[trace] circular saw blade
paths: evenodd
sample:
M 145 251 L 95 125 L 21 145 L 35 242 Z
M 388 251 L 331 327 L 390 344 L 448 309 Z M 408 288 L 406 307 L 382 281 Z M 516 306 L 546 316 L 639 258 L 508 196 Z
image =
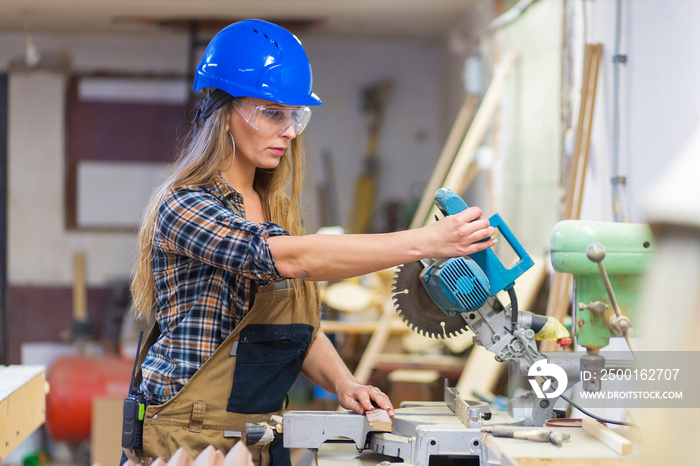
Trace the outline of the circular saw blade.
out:
M 460 315 L 450 316 L 432 301 L 419 276 L 425 267 L 422 262 L 411 262 L 397 267 L 392 286 L 392 298 L 397 312 L 412 330 L 427 337 L 439 339 L 453 337 L 461 333 L 467 329 L 466 321 Z

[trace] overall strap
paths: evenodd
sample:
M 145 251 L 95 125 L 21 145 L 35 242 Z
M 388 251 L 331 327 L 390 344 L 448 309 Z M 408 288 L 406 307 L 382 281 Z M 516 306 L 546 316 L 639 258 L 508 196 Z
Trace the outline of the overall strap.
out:
M 161 333 L 160 329 L 158 325 L 157 320 L 155 320 L 149 332 L 145 341 L 139 351 L 138 355 L 137 370 L 135 376 L 134 382 L 136 387 L 139 387 L 142 381 L 142 372 L 141 367 L 146 357 L 151 346 L 153 346 L 157 341 Z

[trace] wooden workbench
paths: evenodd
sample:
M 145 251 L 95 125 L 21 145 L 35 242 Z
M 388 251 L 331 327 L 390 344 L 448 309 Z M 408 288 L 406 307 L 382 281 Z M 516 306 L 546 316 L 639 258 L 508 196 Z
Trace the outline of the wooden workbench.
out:
M 618 454 L 597 439 L 580 428 L 565 428 L 560 427 L 551 429 L 570 434 L 570 439 L 565 441 L 561 447 L 552 444 L 518 439 L 495 437 L 489 434 L 485 434 L 484 443 L 501 461 L 501 466 L 542 466 L 546 465 L 569 466 L 624 466 L 641 465 L 640 453 L 636 443 L 633 454 L 623 456 Z
M 45 376 L 45 367 L 40 365 L 18 365 L 16 366 L 0 366 L 0 458 L 4 457 L 14 449 L 25 439 L 45 422 L 47 386 Z

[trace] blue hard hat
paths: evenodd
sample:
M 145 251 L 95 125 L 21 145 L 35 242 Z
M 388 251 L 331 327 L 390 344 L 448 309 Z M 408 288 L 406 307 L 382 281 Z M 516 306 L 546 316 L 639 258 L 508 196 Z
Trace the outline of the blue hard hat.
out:
M 206 48 L 195 74 L 194 87 L 195 91 L 205 88 L 214 88 L 222 90 L 235 97 L 253 97 L 288 105 L 314 106 L 323 104 L 321 99 L 312 92 L 312 70 L 307 56 L 298 38 L 281 26 L 262 20 L 253 19 L 237 22 L 228 26 L 215 35 Z

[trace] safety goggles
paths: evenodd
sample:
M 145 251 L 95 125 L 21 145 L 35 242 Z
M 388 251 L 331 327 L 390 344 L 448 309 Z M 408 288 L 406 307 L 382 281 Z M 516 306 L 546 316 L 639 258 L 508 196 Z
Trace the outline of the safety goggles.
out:
M 311 117 L 311 110 L 308 106 L 291 107 L 287 106 L 281 107 L 271 107 L 263 105 L 258 105 L 253 102 L 243 99 L 236 99 L 235 108 L 248 123 L 254 128 L 265 134 L 274 135 L 278 135 L 284 132 L 291 126 L 293 126 L 296 134 L 300 134 L 306 127 Z

